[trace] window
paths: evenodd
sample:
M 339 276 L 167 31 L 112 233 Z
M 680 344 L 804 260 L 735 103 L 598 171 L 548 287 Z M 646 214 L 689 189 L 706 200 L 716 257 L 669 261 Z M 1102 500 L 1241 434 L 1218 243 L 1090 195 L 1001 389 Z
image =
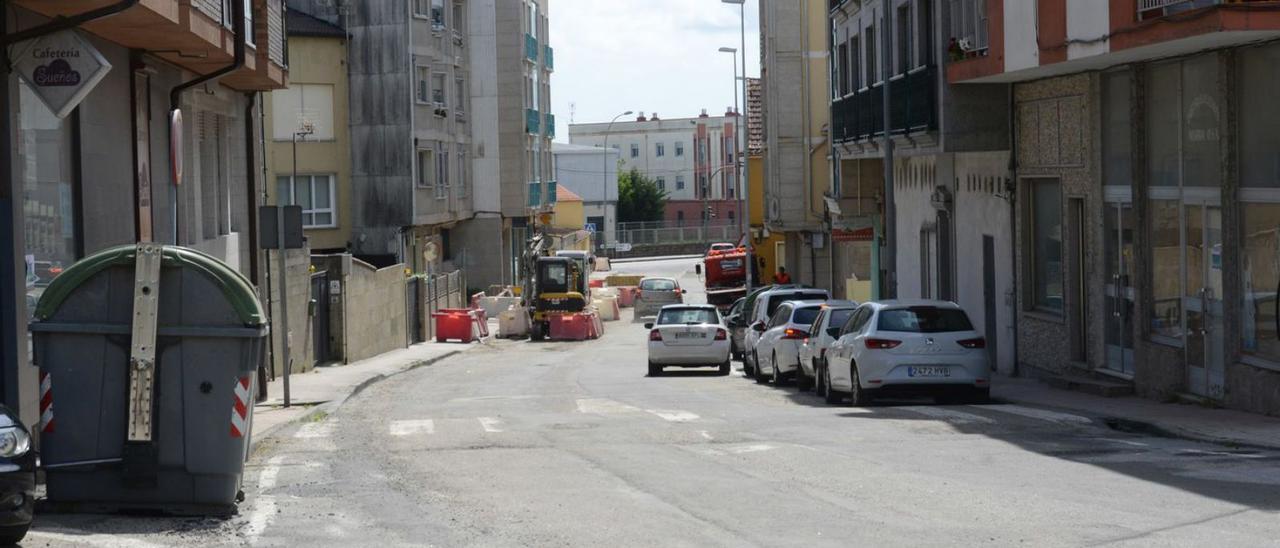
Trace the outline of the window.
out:
M 445 15 L 444 0 L 431 0 L 431 9 L 430 16 L 433 29 L 438 30 L 442 29 L 446 26 L 445 21 Z
M 699 175 L 699 187 L 700 197 L 706 197 L 709 192 L 709 187 L 706 175 Z
M 278 177 L 277 190 L 285 205 L 297 205 L 303 207 L 302 220 L 304 228 L 336 228 L 334 175 L 299 175 L 295 181 L 289 176 Z
M 457 186 L 457 196 L 464 197 L 467 195 L 468 184 L 469 162 L 468 153 L 465 146 L 460 146 L 457 154 L 458 160 L 458 174 L 456 188 Z
M 434 150 L 430 149 L 419 149 L 417 161 L 417 178 L 416 183 L 419 188 L 429 188 L 435 185 L 436 180 L 436 171 L 434 154 Z
M 988 46 L 988 37 L 986 7 L 987 0 L 951 0 L 952 4 L 951 14 L 951 37 L 955 39 L 963 50 L 977 52 L 984 54 Z
M 684 212 L 682 211 L 677 211 L 677 222 L 678 224 L 682 224 L 684 220 Z
M 416 101 L 423 104 L 431 103 L 430 86 L 430 69 L 427 67 L 416 67 L 416 82 L 417 86 L 416 93 Z
M 734 140 L 732 136 L 724 138 L 725 163 L 728 164 L 733 164 L 734 160 Z
M 665 291 L 670 292 L 678 290 L 675 281 L 668 279 L 654 278 L 650 279 L 642 280 L 639 287 L 642 291 Z
M 1280 149 L 1280 128 L 1274 121 L 1280 119 L 1280 101 L 1275 100 L 1276 90 L 1280 89 L 1280 72 L 1274 69 L 1280 65 L 1280 45 L 1272 44 L 1267 46 L 1245 49 L 1240 56 L 1241 100 L 1240 112 L 1249 114 L 1239 117 L 1240 130 L 1239 145 L 1243 151 L 1239 154 L 1241 187 L 1280 189 L 1280 157 L 1274 152 Z
M 656 157 L 663 157 L 665 154 L 665 148 L 664 143 L 658 142 L 655 146 L 655 153 Z
M 848 85 L 849 63 L 849 49 L 848 44 L 843 43 L 838 46 L 837 62 L 833 76 L 833 82 L 837 83 L 835 87 L 835 97 L 839 98 L 849 93 Z
M 254 40 L 254 37 L 256 33 L 253 24 L 253 11 L 252 0 L 243 0 L 244 4 L 245 24 L 245 28 L 249 31 L 245 33 L 246 35 L 246 41 L 248 45 L 256 47 Z
M 454 0 L 452 9 L 453 9 L 452 17 L 453 29 L 455 33 L 462 34 L 466 33 L 466 19 L 464 2 Z
M 677 175 L 675 185 L 676 183 L 676 190 L 685 190 L 685 181 L 683 175 Z
M 656 178 L 656 184 L 659 190 L 665 190 L 666 187 L 665 178 L 660 176 Z
M 850 333 L 855 333 L 860 332 L 872 315 L 871 309 L 867 307 L 860 307 L 848 318 L 841 328 L 841 336 Z
M 860 36 L 856 34 L 848 41 L 849 49 L 849 68 L 847 78 L 847 93 L 851 93 L 861 88 L 861 59 Z
M 287 141 L 294 139 L 294 134 L 309 124 L 313 132 L 305 138 L 309 140 L 334 140 L 333 116 L 333 86 L 325 84 L 291 84 L 289 88 L 272 92 L 272 117 L 274 140 Z
M 1132 177 L 1131 132 L 1132 124 L 1130 114 L 1130 94 L 1132 86 L 1132 73 L 1127 70 L 1105 73 L 1102 80 L 1103 118 L 1103 153 L 1104 185 L 1129 186 Z
M 634 143 L 630 145 L 630 158 L 637 158 L 639 155 L 639 145 Z
M 1152 265 L 1151 291 L 1152 295 L 1151 324 L 1151 334 L 1178 340 L 1182 337 L 1181 322 L 1181 283 L 1182 277 L 1181 262 L 1182 242 L 1178 200 L 1152 200 L 1150 209 L 1151 219 L 1150 233 Z
M 28 316 L 34 314 L 36 301 L 51 281 L 76 260 L 77 220 L 74 214 L 76 205 L 73 199 L 76 178 L 71 155 L 65 151 L 72 151 L 74 117 L 59 119 L 24 80 L 16 79 L 18 93 L 13 104 L 19 112 L 13 117 L 19 137 L 13 142 L 14 152 L 24 160 L 10 164 L 7 160 L 2 169 L 12 169 L 17 194 L 24 212 L 22 229 L 25 240 L 25 256 L 16 259 L 25 263 L 25 289 Z M 6 268 L 15 268 L 15 264 L 6 264 Z
M 716 310 L 708 308 L 668 308 L 661 311 L 657 324 L 662 325 L 712 324 L 719 324 L 719 318 Z
M 728 220 L 732 223 L 735 219 L 735 213 L 732 209 L 727 212 L 728 216 Z
M 932 0 L 917 0 L 916 36 L 917 46 L 918 66 L 926 66 L 932 64 L 934 54 L 933 50 L 932 11 Z
M 865 46 L 864 51 L 865 55 L 864 66 L 865 71 L 864 86 L 870 87 L 879 80 L 877 72 L 877 62 L 876 53 L 878 50 L 878 45 L 876 42 L 876 33 L 875 25 L 869 25 L 865 31 Z
M 437 143 L 436 162 L 435 198 L 439 199 L 443 199 L 448 196 L 450 147 L 448 143 Z
M 1035 179 L 1030 181 L 1030 223 L 1032 302 L 1034 308 L 1059 313 L 1063 311 L 1064 280 L 1063 275 L 1063 233 L 1060 183 L 1055 179 Z
M 431 98 L 433 103 L 438 107 L 443 107 L 447 106 L 447 95 L 445 86 L 446 78 L 446 74 L 439 72 L 433 72 L 431 75 Z
M 728 198 L 734 198 L 736 194 L 736 187 L 734 174 L 732 172 L 726 171 L 724 175 L 726 190 L 726 194 Z
M 965 312 L 959 309 L 923 306 L 909 308 L 884 310 L 880 313 L 876 329 L 883 331 L 919 333 L 935 333 L 973 331 L 973 327 Z
M 1280 315 L 1276 308 L 1280 301 L 1280 225 L 1280 203 L 1244 203 L 1241 208 L 1243 212 L 1243 231 L 1241 235 L 1241 251 L 1243 262 L 1243 337 L 1242 346 L 1244 352 L 1280 364 L 1280 341 L 1277 330 L 1277 319 Z
M 464 113 L 467 102 L 467 95 L 465 81 L 463 77 L 457 77 L 455 81 L 455 104 L 454 111 L 460 115 Z
M 796 308 L 791 317 L 791 323 L 809 326 L 811 326 L 818 315 L 823 309 L 819 307 Z
M 912 32 L 913 22 L 911 16 L 911 4 L 908 2 L 897 8 L 896 18 L 897 34 L 896 38 L 897 62 L 897 74 L 904 74 L 913 67 L 912 50 L 913 41 Z
M 426 18 L 430 17 L 430 0 L 413 0 L 413 14 L 415 17 Z
M 684 145 L 682 141 L 675 141 L 675 156 L 680 157 L 684 157 Z
M 767 327 L 771 328 L 780 325 L 785 324 L 790 317 L 792 308 L 787 304 L 776 309 L 774 313 L 770 318 Z

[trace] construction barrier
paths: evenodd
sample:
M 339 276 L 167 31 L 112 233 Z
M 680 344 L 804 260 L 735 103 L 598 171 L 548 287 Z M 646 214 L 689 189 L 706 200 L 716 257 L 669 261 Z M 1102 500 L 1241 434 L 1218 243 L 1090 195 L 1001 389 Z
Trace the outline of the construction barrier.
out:
M 604 325 L 600 314 L 590 314 L 591 326 L 591 330 L 589 333 L 590 339 L 596 339 L 602 337 L 604 333 Z
M 498 336 L 502 338 L 522 338 L 528 335 L 529 329 L 529 323 L 528 312 L 526 308 L 521 306 L 512 306 L 498 315 L 499 324 L 498 331 Z
M 594 270 L 600 272 L 605 272 L 611 270 L 611 259 L 607 257 L 597 257 L 595 262 L 595 266 Z
M 589 288 L 603 288 L 605 283 L 605 279 L 593 279 L 589 281 Z
M 593 304 L 599 314 L 602 321 L 616 321 L 620 319 L 620 309 L 617 297 L 602 297 L 594 300 Z
M 606 285 L 610 287 L 633 286 L 638 286 L 640 282 L 645 276 L 640 275 L 614 275 L 606 277 Z
M 442 309 L 431 314 L 436 323 L 436 341 L 442 343 L 451 340 L 457 340 L 465 344 L 488 336 L 487 321 L 482 310 L 474 309 Z
M 596 315 L 585 313 L 576 314 L 557 314 L 550 316 L 549 321 L 550 325 L 549 338 L 556 340 L 563 340 L 582 341 L 590 338 L 594 329 L 594 322 L 591 318 Z
M 514 306 L 519 306 L 522 298 L 511 296 L 482 296 L 474 301 L 473 308 L 483 309 L 487 317 L 498 317 L 503 312 Z
M 634 306 L 635 299 L 638 294 L 638 287 L 633 287 L 624 286 L 622 287 L 617 287 L 619 301 L 619 305 L 625 308 Z
M 609 288 L 605 287 L 594 290 L 592 293 L 594 298 L 603 298 L 608 297 L 617 298 L 619 294 L 618 288 Z

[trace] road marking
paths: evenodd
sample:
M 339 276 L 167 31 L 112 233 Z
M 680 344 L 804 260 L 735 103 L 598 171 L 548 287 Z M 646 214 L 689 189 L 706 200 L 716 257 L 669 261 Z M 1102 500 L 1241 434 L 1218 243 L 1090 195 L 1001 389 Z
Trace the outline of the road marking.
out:
M 1067 424 L 1091 424 L 1093 421 L 1089 418 L 1077 415 L 1062 413 L 1010 404 L 1011 405 L 1000 405 L 984 406 L 983 409 L 1053 422 Z
M 647 412 L 663 418 L 665 420 L 673 422 L 690 422 L 701 418 L 697 415 L 690 412 L 678 410 L 646 410 Z
M 1110 438 L 1091 438 L 1103 441 L 1123 444 L 1140 447 L 1148 447 L 1148 444 L 1134 441 L 1118 439 Z
M 612 400 L 600 398 L 590 398 L 576 400 L 577 410 L 579 413 L 608 415 L 609 414 L 619 414 L 638 413 L 643 411 L 641 409 Z
M 500 419 L 492 417 L 480 417 L 477 419 L 484 431 L 490 433 L 499 433 L 504 431 L 499 427 L 503 424 Z
M 389 435 L 401 437 L 420 433 L 431 434 L 435 434 L 435 424 L 433 420 L 429 419 L 424 419 L 420 420 L 404 420 L 392 421 L 389 425 Z
M 727 451 L 734 454 L 743 454 L 748 453 L 768 451 L 775 449 L 777 447 L 767 444 L 753 444 L 749 445 L 726 448 Z
M 284 462 L 286 456 L 278 455 L 268 460 L 267 464 L 259 474 L 258 481 L 258 496 L 248 517 L 248 521 L 244 531 L 249 545 L 257 544 L 261 536 L 278 512 L 277 506 L 274 496 L 266 493 L 276 487 L 281 466 Z
M 312 439 L 327 438 L 331 436 L 337 424 L 337 419 L 330 419 L 317 422 L 312 422 L 304 424 L 294 435 L 295 438 L 304 439 Z
M 982 416 L 947 408 L 923 406 L 907 406 L 899 408 L 948 422 L 963 424 L 995 424 L 995 420 Z

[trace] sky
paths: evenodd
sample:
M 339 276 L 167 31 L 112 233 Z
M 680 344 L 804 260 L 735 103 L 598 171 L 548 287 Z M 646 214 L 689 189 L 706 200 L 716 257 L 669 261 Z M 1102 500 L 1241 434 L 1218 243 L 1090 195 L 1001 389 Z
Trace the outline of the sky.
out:
M 694 117 L 704 108 L 713 116 L 734 105 L 732 84 L 734 67 L 730 54 L 717 51 L 721 47 L 741 47 L 740 7 L 715 0 L 550 0 L 550 45 L 555 49 L 555 70 L 551 78 L 552 109 L 557 119 L 556 142 L 568 142 L 570 119 L 577 123 L 606 122 L 625 111 L 657 113 L 663 118 Z M 758 0 L 746 0 L 747 76 L 755 77 L 759 75 Z

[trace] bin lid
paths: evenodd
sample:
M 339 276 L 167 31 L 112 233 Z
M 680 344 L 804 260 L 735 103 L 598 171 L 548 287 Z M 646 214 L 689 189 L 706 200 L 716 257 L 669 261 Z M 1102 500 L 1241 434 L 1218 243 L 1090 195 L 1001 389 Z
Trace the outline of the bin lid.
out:
M 162 245 L 162 265 L 168 267 L 188 268 L 200 272 L 220 287 L 222 292 L 242 322 L 248 326 L 264 326 L 266 316 L 250 282 L 237 271 L 213 257 L 190 248 Z M 34 315 L 37 320 L 45 320 L 52 317 L 71 293 L 98 273 L 110 267 L 135 264 L 137 249 L 136 243 L 106 249 L 95 253 L 77 262 L 53 279 L 41 296 Z

